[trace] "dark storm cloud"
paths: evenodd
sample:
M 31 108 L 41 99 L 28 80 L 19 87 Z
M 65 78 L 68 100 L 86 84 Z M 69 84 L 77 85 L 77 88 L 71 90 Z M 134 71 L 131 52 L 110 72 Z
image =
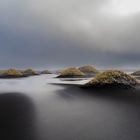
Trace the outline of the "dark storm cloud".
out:
M 110 4 L 114 0 L 57 0 L 27 0 L 23 1 L 15 0 L 6 0 L 4 1 L 0 0 L 0 67 L 35 67 L 40 68 L 49 66 L 49 67 L 81 65 L 86 64 L 91 64 L 95 65 L 99 67 L 123 67 L 140 66 L 139 62 L 140 56 L 139 57 L 140 49 L 140 13 L 138 12 L 124 16 L 117 15 L 111 11 L 106 11 Z

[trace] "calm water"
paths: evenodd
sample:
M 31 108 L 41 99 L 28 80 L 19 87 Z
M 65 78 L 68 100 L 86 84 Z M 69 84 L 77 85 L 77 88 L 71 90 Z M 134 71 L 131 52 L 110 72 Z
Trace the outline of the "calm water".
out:
M 0 139 L 3 140 L 140 140 L 140 94 L 139 90 L 135 91 L 125 92 L 120 92 L 116 93 L 110 91 L 106 93 L 103 91 L 89 91 L 73 86 L 69 86 L 49 84 L 49 83 L 68 82 L 66 83 L 82 84 L 86 82 L 86 80 L 82 81 L 59 81 L 59 79 L 55 79 L 53 75 L 44 75 L 40 76 L 36 76 L 27 78 L 19 79 L 6 79 L 0 80 Z

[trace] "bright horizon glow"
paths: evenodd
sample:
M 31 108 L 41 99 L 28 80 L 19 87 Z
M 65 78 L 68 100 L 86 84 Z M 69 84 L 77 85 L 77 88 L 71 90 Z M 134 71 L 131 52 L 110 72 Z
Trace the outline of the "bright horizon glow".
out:
M 110 4 L 109 2 L 107 6 L 106 4 L 103 8 L 102 12 L 109 13 L 107 14 L 111 14 L 115 15 L 114 14 L 118 16 L 131 16 L 131 15 L 136 13 L 139 12 L 140 12 L 140 0 L 112 0 Z

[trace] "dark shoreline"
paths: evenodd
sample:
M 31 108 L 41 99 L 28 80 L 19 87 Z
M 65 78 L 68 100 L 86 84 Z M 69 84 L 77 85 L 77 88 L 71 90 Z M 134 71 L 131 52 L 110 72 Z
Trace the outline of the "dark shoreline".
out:
M 21 78 L 30 77 L 28 76 L 0 76 L 0 79 L 14 79 L 19 78 L 17 79 Z
M 11 76 L 5 75 L 7 76 L 3 75 L 0 75 L 0 79 L 16 79 L 17 77 L 17 79 L 29 77 L 34 76 L 38 76 L 42 74 L 37 74 L 35 75 L 29 75 L 17 76 Z

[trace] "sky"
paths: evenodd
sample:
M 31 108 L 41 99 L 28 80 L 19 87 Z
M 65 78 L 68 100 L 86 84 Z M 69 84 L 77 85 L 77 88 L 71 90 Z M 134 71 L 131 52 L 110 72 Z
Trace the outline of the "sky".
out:
M 101 68 L 140 68 L 140 58 L 140 0 L 0 0 L 0 68 L 24 68 L 31 67 L 40 69 L 41 68 L 52 68 L 73 66 L 92 65 Z

